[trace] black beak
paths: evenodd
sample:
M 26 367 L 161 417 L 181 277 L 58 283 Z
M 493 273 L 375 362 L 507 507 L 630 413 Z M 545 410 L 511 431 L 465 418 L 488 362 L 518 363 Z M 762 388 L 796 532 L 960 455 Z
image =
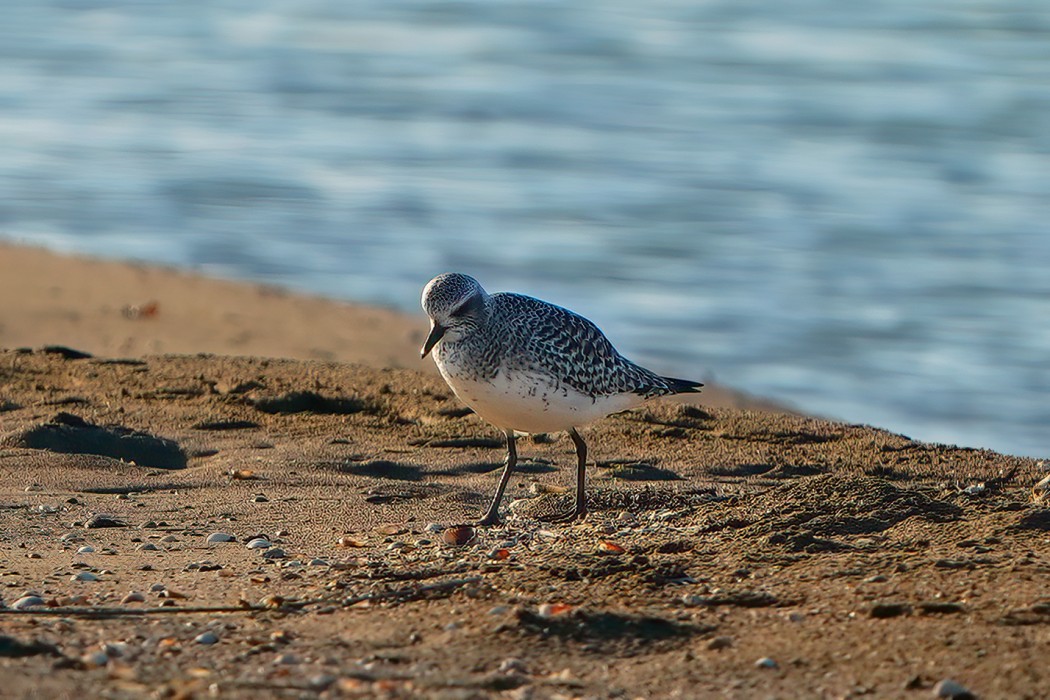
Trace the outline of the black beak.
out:
M 426 357 L 431 351 L 435 344 L 442 338 L 447 329 L 434 321 L 431 330 L 421 350 L 421 359 Z

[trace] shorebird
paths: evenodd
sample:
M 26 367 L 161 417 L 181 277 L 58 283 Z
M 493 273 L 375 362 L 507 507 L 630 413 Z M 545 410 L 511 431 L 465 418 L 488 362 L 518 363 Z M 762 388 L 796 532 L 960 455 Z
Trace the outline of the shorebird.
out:
M 456 396 L 487 421 L 505 432 L 507 443 L 507 459 L 493 499 L 478 525 L 499 525 L 499 505 L 517 460 L 516 435 L 566 431 L 575 445 L 578 460 L 575 509 L 562 520 L 575 519 L 586 515 L 585 476 L 587 446 L 576 428 L 613 413 L 633 408 L 654 397 L 699 391 L 702 383 L 661 376 L 624 358 L 593 322 L 565 308 L 525 295 L 513 293 L 488 294 L 474 278 L 460 273 L 446 273 L 433 278 L 422 291 L 422 306 L 431 321 L 431 329 L 421 349 L 421 360 L 433 350 L 436 366 Z

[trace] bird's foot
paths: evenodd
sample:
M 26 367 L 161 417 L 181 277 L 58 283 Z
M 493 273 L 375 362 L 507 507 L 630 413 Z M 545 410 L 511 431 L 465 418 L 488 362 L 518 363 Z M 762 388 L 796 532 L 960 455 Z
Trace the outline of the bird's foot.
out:
M 587 515 L 587 511 L 586 507 L 580 508 L 578 507 L 570 512 L 554 516 L 549 519 L 548 522 L 555 523 L 570 523 L 582 519 Z
M 501 519 L 499 518 L 498 514 L 489 512 L 474 524 L 478 527 L 485 527 L 498 526 L 503 524 Z

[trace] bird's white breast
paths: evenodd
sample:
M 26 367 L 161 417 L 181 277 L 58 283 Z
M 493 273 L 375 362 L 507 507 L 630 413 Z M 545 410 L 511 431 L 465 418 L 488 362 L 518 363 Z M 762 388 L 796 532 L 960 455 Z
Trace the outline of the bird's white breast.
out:
M 628 409 L 641 404 L 644 399 L 636 394 L 628 393 L 592 398 L 564 384 L 547 374 L 529 370 L 512 371 L 501 367 L 493 378 L 479 378 L 471 373 L 457 371 L 456 367 L 442 360 L 440 355 L 434 358 L 441 373 L 456 395 L 482 418 L 498 427 L 526 433 L 543 433 L 560 431 L 586 424 L 610 414 Z

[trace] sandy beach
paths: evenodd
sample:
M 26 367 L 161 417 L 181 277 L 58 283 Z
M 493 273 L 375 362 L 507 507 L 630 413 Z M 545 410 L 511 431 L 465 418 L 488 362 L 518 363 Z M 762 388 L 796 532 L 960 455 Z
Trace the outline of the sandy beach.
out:
M 1037 483 L 1048 474 L 1044 463 L 987 451 L 921 443 L 886 431 L 799 415 L 768 401 L 713 385 L 691 403 L 663 402 L 605 419 L 583 430 L 591 448 L 589 517 L 571 525 L 548 522 L 571 500 L 574 448 L 564 435 L 520 440 L 521 468 L 508 489 L 509 520 L 499 528 L 455 527 L 478 518 L 494 488 L 504 450 L 498 433 L 460 404 L 417 350 L 427 328 L 424 318 L 155 267 L 63 256 L 28 247 L 0 245 L 0 671 L 3 697 L 96 697 L 775 698 L 933 697 L 1040 698 L 1048 683 L 1045 647 L 1050 640 L 1050 507 Z

